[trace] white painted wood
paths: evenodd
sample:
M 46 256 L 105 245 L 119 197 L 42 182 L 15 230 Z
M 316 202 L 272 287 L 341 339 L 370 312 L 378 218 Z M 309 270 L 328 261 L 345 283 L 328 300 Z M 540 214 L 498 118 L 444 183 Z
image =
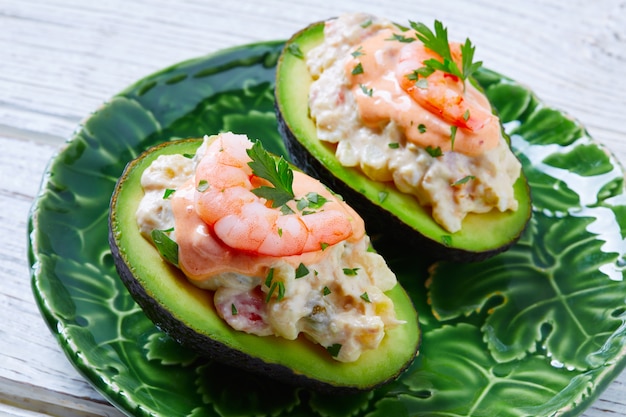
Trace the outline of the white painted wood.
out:
M 435 2 L 399 0 L 392 5 L 378 0 L 292 1 L 113 0 L 94 2 L 79 0 L 0 0 L 0 191 L 0 346 L 0 414 L 11 416 L 40 416 L 44 413 L 69 416 L 92 415 L 121 416 L 72 368 L 40 316 L 32 295 L 26 253 L 27 216 L 48 160 L 60 149 L 81 121 L 104 101 L 138 79 L 174 63 L 242 43 L 286 38 L 306 24 L 348 11 L 367 11 L 399 21 L 440 19 L 448 26 L 452 38 L 463 39 L 468 35 L 477 46 L 477 56 L 489 67 L 530 86 L 542 100 L 580 120 L 594 137 L 603 143 L 626 165 L 626 75 L 626 2 L 622 0 L 508 0 L 441 1 Z M 583 416 L 598 417 L 626 415 L 626 373 L 621 374 Z

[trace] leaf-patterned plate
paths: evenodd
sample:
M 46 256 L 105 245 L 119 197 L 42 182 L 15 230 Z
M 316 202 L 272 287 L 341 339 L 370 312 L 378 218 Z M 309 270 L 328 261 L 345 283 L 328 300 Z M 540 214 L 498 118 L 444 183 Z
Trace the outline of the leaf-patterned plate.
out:
M 277 131 L 273 97 L 275 67 L 283 42 L 269 42 L 239 47 L 185 62 L 143 79 L 111 99 L 89 118 L 48 166 L 40 194 L 31 212 L 29 259 L 32 266 L 32 288 L 43 316 L 74 366 L 116 406 L 131 416 L 310 416 L 333 417 L 358 416 L 540 416 L 580 414 L 626 365 L 626 197 L 623 171 L 615 159 L 588 136 L 583 127 L 557 111 L 546 107 L 527 89 L 498 74 L 484 69 L 477 77 L 500 114 L 530 181 L 534 203 L 533 217 L 522 239 L 511 250 L 481 263 L 429 265 L 393 246 L 378 247 L 415 301 L 424 333 L 421 353 L 414 363 L 398 380 L 372 392 L 338 398 L 294 388 L 212 362 L 184 349 L 156 328 L 135 303 L 116 274 L 107 242 L 107 216 L 111 192 L 126 163 L 154 144 L 173 138 L 194 137 L 228 130 L 260 138 L 273 153 L 286 153 Z

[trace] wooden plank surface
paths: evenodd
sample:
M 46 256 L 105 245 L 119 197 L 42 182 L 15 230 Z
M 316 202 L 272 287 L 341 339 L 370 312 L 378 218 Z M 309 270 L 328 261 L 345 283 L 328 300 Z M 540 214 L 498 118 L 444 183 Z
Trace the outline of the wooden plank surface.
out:
M 134 81 L 171 64 L 231 46 L 263 40 L 284 39 L 308 23 L 350 11 L 367 11 L 399 21 L 440 19 L 449 27 L 452 39 L 470 37 L 477 46 L 477 56 L 489 67 L 530 86 L 548 105 L 561 109 L 584 123 L 592 136 L 612 149 L 622 163 L 626 163 L 626 76 L 626 0 L 554 0 L 506 1 L 489 0 L 432 2 L 398 1 L 391 5 L 377 0 L 318 2 L 302 1 L 185 1 L 143 0 L 95 2 L 76 0 L 0 0 L 0 178 L 0 378 L 0 415 L 33 416 L 45 413 L 56 415 L 121 415 L 74 370 L 41 318 L 31 292 L 26 250 L 28 213 L 49 159 L 58 152 L 80 123 L 104 101 Z M 626 373 L 622 374 L 584 415 L 588 417 L 626 416 Z

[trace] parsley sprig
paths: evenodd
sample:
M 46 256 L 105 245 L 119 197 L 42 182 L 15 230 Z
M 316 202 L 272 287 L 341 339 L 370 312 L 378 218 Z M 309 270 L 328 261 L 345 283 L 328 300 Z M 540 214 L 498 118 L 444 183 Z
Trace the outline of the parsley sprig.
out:
M 177 242 L 170 238 L 167 233 L 171 230 L 164 230 L 154 229 L 151 233 L 151 237 L 155 246 L 162 257 L 167 261 L 176 266 L 178 266 L 179 261 L 178 258 L 178 246 Z
M 423 42 L 426 47 L 442 57 L 442 61 L 433 58 L 423 62 L 427 69 L 432 71 L 439 70 L 456 76 L 464 81 L 482 66 L 482 61 L 473 62 L 475 49 L 468 37 L 461 47 L 461 57 L 462 55 L 461 69 L 453 59 L 448 38 L 447 28 L 443 26 L 442 22 L 435 20 L 434 25 L 434 32 L 423 23 L 410 21 L 411 28 L 415 30 L 417 39 Z
M 293 184 L 293 172 L 286 161 L 282 157 L 277 160 L 264 149 L 260 141 L 256 141 L 247 151 L 248 156 L 253 160 L 248 163 L 255 175 L 270 182 L 273 186 L 261 186 L 252 190 L 253 193 L 259 197 L 272 201 L 272 207 L 281 207 L 289 201 L 294 199 Z

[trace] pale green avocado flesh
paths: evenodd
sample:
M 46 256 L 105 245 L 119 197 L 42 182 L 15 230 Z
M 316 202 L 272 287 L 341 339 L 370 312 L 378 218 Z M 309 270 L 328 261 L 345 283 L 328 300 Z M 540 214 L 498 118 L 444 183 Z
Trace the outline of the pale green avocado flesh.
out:
M 466 217 L 459 232 L 449 233 L 433 220 L 429 207 L 422 207 L 413 196 L 400 192 L 392 183 L 372 181 L 356 168 L 343 167 L 335 156 L 333 147 L 320 141 L 317 137 L 315 124 L 309 116 L 308 105 L 308 91 L 313 80 L 308 72 L 304 58 L 290 51 L 299 50 L 303 55 L 322 42 L 324 23 L 320 21 L 304 29 L 289 39 L 278 63 L 275 94 L 277 116 L 280 130 L 293 162 L 310 175 L 318 178 L 344 197 L 364 218 L 370 235 L 382 235 L 386 240 L 399 241 L 412 246 L 421 254 L 436 259 L 471 261 L 483 259 L 505 250 L 518 240 L 531 215 L 530 193 L 526 179 L 523 173 L 514 185 L 515 194 L 519 207 L 517 211 L 500 212 L 495 210 L 485 214 L 471 214 Z
M 272 376 L 286 382 L 314 389 L 336 392 L 371 389 L 396 378 L 415 358 L 420 342 L 420 335 L 417 314 L 409 297 L 399 284 L 387 293 L 394 303 L 398 319 L 406 322 L 388 331 L 378 349 L 366 352 L 354 363 L 342 363 L 332 359 L 326 349 L 303 338 L 293 341 L 275 337 L 261 337 L 234 330 L 217 315 L 213 303 L 212 292 L 198 288 L 188 282 L 180 270 L 163 260 L 153 245 L 141 235 L 136 222 L 135 213 L 143 193 L 140 183 L 141 174 L 159 154 L 193 154 L 202 140 L 182 140 L 163 144 L 149 150 L 128 165 L 118 182 L 111 201 L 109 224 L 109 241 L 119 275 L 134 298 L 153 322 L 176 340 L 202 354 L 222 362 Z

